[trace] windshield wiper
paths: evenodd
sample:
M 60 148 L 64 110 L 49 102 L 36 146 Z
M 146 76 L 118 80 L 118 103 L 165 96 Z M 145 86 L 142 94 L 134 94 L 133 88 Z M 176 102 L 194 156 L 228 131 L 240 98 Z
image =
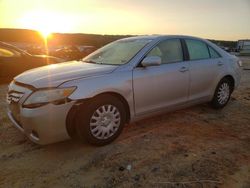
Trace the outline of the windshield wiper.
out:
M 83 62 L 95 64 L 96 64 L 98 63 L 92 60 L 84 60 Z

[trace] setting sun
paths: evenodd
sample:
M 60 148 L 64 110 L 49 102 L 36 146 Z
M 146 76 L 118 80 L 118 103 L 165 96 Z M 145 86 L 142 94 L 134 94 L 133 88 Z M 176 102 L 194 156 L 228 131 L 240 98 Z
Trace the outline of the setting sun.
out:
M 51 35 L 51 31 L 47 30 L 39 30 L 39 32 L 43 37 L 44 38 L 46 39 L 50 37 Z
M 5 18 L 0 21 L 0 28 L 19 28 L 37 30 L 41 32 L 43 36 L 48 36 L 49 33 L 77 33 L 122 35 L 133 34 L 131 35 L 164 34 L 182 34 L 198 36 L 206 38 L 229 40 L 236 40 L 242 38 L 250 38 L 249 32 L 250 28 L 249 20 L 250 12 L 249 10 L 250 4 L 249 0 L 240 0 L 236 1 L 232 0 L 208 1 L 203 0 L 201 1 L 191 0 L 187 1 L 177 0 L 173 2 L 169 0 L 145 1 L 135 1 L 129 0 L 125 1 L 117 1 L 107 0 L 103 1 L 83 0 L 66 1 L 54 0 L 45 0 L 41 1 L 29 0 L 23 0 L 17 5 L 17 0 L 0 0 L 0 18 Z
M 38 30 L 37 31 L 45 38 L 46 38 L 50 36 L 52 32 L 68 32 L 73 27 L 69 24 L 71 23 L 67 23 L 67 20 L 64 15 L 59 14 L 61 13 L 52 12 L 41 10 L 37 11 L 34 11 L 28 12 L 22 17 L 19 20 L 20 24 L 25 28 Z

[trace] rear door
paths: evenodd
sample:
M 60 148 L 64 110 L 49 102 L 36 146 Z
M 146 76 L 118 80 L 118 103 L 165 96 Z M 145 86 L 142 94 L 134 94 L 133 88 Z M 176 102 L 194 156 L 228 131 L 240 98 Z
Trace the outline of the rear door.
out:
M 157 66 L 153 66 L 145 67 L 140 66 L 136 67 L 133 71 L 133 85 L 134 93 L 135 109 L 136 115 L 139 115 L 153 111 L 159 110 L 166 107 L 185 103 L 188 97 L 189 77 L 189 65 L 187 61 L 184 61 L 184 58 L 181 41 L 178 39 L 169 39 L 161 42 L 148 53 L 146 57 L 151 56 L 158 56 L 162 59 L 162 64 Z
M 214 86 L 215 80 L 220 71 L 223 66 L 220 55 L 211 47 L 209 46 L 204 42 L 200 40 L 192 39 L 185 39 L 185 42 L 188 50 L 189 56 L 190 62 L 189 60 L 190 66 L 190 84 L 189 101 L 200 99 L 209 97 L 212 94 Z

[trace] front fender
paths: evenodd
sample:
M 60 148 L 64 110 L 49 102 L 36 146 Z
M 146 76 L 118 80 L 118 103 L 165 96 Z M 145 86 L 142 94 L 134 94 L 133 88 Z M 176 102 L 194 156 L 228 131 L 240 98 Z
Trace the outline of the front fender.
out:
M 132 72 L 130 71 L 119 71 L 99 76 L 96 76 L 85 78 L 74 80 L 63 83 L 60 87 L 70 87 L 75 86 L 77 87 L 76 91 L 71 94 L 68 98 L 72 100 L 79 100 L 92 98 L 100 94 L 107 93 L 115 93 L 121 95 L 127 102 L 129 106 L 131 115 L 134 114 L 133 96 L 132 77 Z

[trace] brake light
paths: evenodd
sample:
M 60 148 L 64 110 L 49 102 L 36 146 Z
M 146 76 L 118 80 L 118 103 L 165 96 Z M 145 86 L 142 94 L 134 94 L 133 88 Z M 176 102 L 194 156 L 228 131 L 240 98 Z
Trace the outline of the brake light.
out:
M 242 61 L 241 60 L 237 60 L 237 63 L 239 67 L 242 67 Z

